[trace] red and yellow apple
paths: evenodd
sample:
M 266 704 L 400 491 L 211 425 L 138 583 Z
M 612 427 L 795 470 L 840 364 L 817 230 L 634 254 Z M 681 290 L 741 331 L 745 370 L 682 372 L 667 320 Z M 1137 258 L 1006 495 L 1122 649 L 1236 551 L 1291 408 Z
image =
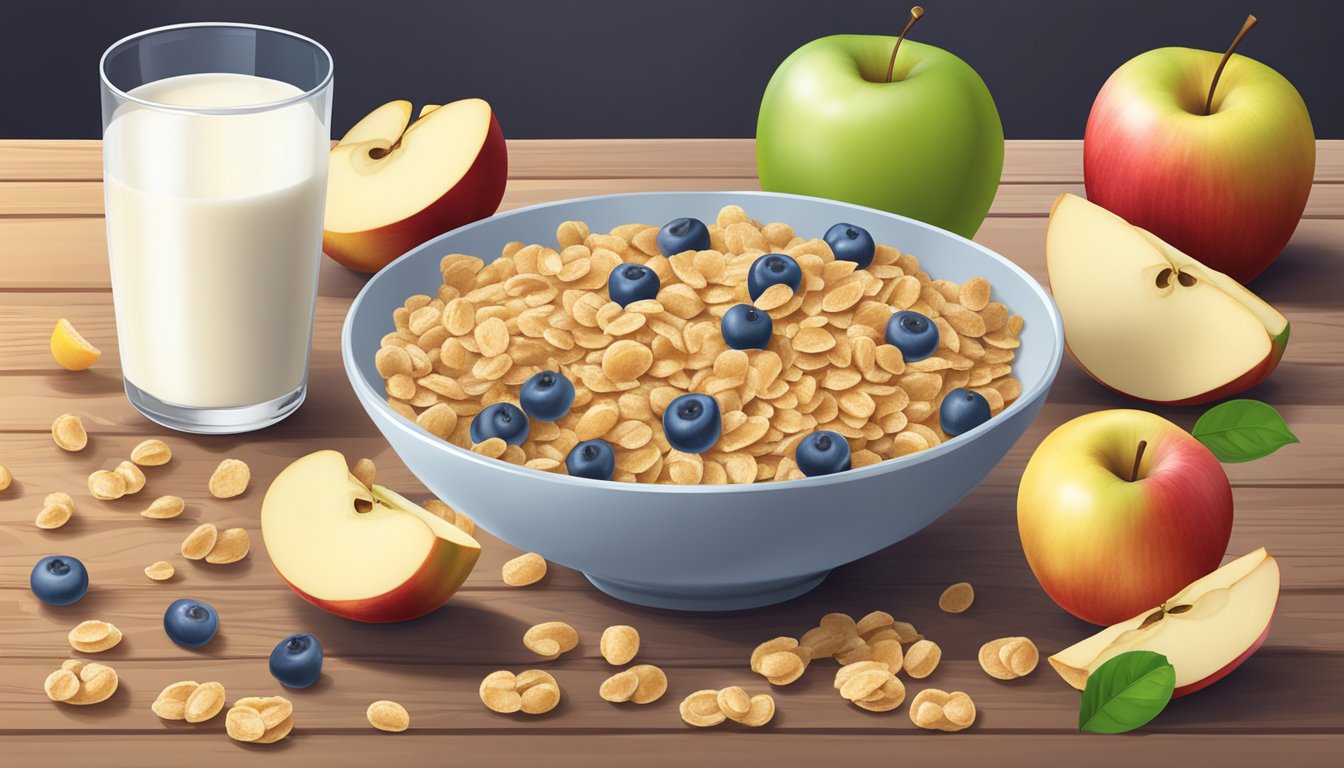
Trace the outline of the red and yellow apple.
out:
M 1155 608 L 1149 608 L 1049 657 L 1049 662 L 1066 682 L 1082 691 L 1090 674 L 1106 661 L 1126 651 L 1149 651 L 1163 654 L 1174 668 L 1176 678 L 1173 696 L 1178 697 L 1197 691 L 1223 678 L 1253 654 L 1266 640 L 1281 588 L 1278 564 L 1262 547 L 1195 581 Z
M 1094 624 L 1109 625 L 1138 614 L 1218 567 L 1229 541 L 1233 519 L 1233 497 L 1222 465 L 1205 446 L 1178 426 L 1152 413 L 1134 410 L 1108 410 L 1083 415 L 1058 427 L 1037 447 L 1022 476 L 1017 497 L 1018 525 L 1022 546 L 1032 572 L 1050 597 L 1069 613 Z
M 1242 283 L 1253 279 L 1278 256 L 1293 234 L 1311 191 L 1315 165 L 1315 136 L 1306 105 L 1292 84 L 1272 68 L 1245 56 L 1182 48 L 1162 48 L 1137 55 L 1114 72 L 1097 95 L 1084 132 L 1084 175 L 1088 198 Z M 1220 77 L 1215 75 L 1224 56 L 1228 56 Z
M 478 559 L 480 546 L 473 538 L 446 521 L 382 486 L 365 487 L 349 470 L 341 453 L 325 449 L 302 457 L 283 470 L 272 483 L 261 506 L 261 528 L 267 551 L 281 578 L 302 598 L 332 614 L 359 621 L 377 623 L 403 621 L 424 615 L 442 606 L 468 577 Z
M 375 272 L 408 250 L 442 233 L 489 216 L 497 210 L 506 187 L 508 163 L 505 140 L 490 104 L 480 99 L 467 99 L 440 106 L 428 105 L 412 123 L 412 104 L 406 100 L 386 103 L 358 122 L 331 151 L 323 239 L 324 252 L 343 266 L 360 271 Z
M 1087 373 L 1109 388 L 1144 401 L 1180 405 L 1202 403 L 1238 394 L 1263 381 L 1275 370 L 1286 349 L 1291 326 L 1279 312 L 1226 275 L 1204 265 L 1150 233 L 1080 197 L 1064 193 L 1054 204 L 1047 229 L 1046 258 L 1051 289 L 1063 320 L 1067 348 Z

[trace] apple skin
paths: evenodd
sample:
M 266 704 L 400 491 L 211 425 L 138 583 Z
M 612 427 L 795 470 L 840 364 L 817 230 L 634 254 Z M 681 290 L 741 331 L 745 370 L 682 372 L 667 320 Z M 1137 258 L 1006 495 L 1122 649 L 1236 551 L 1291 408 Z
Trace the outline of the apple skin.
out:
M 1208 449 L 1179 427 L 1154 414 L 1135 410 L 1108 410 L 1079 416 L 1056 429 L 1037 447 L 1022 477 L 1017 500 L 1019 532 L 1024 553 L 1035 576 L 1050 597 L 1069 613 L 1090 623 L 1108 626 L 1141 614 L 1219 567 L 1230 537 L 1233 518 L 1232 492 L 1222 466 Z M 1140 481 L 1128 482 L 1138 441 L 1147 440 Z
M 884 210 L 918 219 L 970 238 L 982 224 L 997 191 L 1003 165 L 1004 145 L 1002 125 L 990 92 L 975 71 L 953 53 L 906 39 L 901 43 L 892 83 L 884 82 L 895 37 L 888 36 L 838 35 L 817 39 L 796 50 L 778 67 L 765 91 L 759 113 L 756 139 L 758 170 L 762 189 L 829 198 Z
M 1097 95 L 1087 122 L 1084 140 L 1084 176 L 1088 199 L 1157 236 L 1205 264 L 1245 284 L 1263 271 L 1278 255 L 1291 238 L 1310 195 L 1315 167 L 1315 137 L 1308 110 L 1295 88 L 1274 69 L 1242 55 L 1232 55 L 1218 83 L 1211 115 L 1202 115 L 1208 88 L 1222 54 L 1185 48 L 1163 48 L 1141 54 L 1116 69 Z
M 1068 346 L 1066 339 L 1066 349 L 1081 369 L 1097 382 L 1111 391 L 1131 399 L 1158 405 L 1181 406 L 1204 404 L 1235 396 L 1252 388 L 1264 381 L 1275 371 L 1285 352 L 1292 325 L 1287 325 L 1281 333 L 1273 338 L 1270 352 L 1263 361 L 1240 376 L 1209 392 L 1175 401 L 1165 402 L 1146 399 L 1115 389 L 1086 368 Z
M 1266 640 L 1273 622 L 1272 618 L 1257 640 L 1239 656 L 1214 673 L 1200 680 L 1185 686 L 1178 687 L 1173 690 L 1172 698 L 1178 698 L 1199 691 L 1222 679 L 1240 666 L 1260 648 Z M 1273 609 L 1277 610 L 1277 599 Z
M 465 550 L 439 538 L 423 563 L 411 578 L 394 589 L 377 596 L 358 600 L 325 600 L 307 594 L 277 571 L 281 579 L 300 597 L 325 611 L 347 619 L 368 623 L 392 623 L 410 620 L 435 611 L 447 602 L 471 573 L 479 556 L 479 550 Z
M 497 119 L 492 111 L 486 139 L 472 166 L 456 185 L 429 206 L 407 218 L 370 230 L 344 233 L 323 230 L 323 251 L 336 262 L 352 270 L 374 273 L 410 249 L 443 233 L 494 214 L 502 200 L 507 182 L 508 161 L 506 143 Z

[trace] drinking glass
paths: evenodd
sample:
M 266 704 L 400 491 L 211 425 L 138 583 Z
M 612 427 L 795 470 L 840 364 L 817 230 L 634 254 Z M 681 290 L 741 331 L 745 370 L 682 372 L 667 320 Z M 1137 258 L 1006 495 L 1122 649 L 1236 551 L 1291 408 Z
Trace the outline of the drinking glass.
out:
M 305 398 L 321 246 L 329 147 L 333 61 L 325 48 L 313 40 L 285 30 L 235 23 L 198 23 L 156 28 L 127 37 L 108 48 L 100 62 L 107 241 L 124 387 L 131 404 L 152 421 L 177 430 L 202 433 L 237 433 L 272 425 L 296 410 Z

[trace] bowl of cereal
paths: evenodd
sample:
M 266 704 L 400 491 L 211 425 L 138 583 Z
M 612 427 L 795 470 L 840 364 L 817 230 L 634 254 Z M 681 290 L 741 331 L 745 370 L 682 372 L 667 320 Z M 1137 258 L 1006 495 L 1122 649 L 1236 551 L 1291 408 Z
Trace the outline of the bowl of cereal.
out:
M 681 610 L 732 610 L 777 603 L 816 587 L 831 569 L 891 545 L 933 522 L 979 483 L 1019 439 L 1045 400 L 1064 353 L 1061 319 L 1047 292 L 1020 267 L 980 245 L 912 219 L 835 201 L 763 192 L 611 194 L 513 210 L 434 238 L 393 262 L 369 281 L 350 307 L 341 338 L 345 370 L 362 405 L 406 465 L 432 492 L 508 543 L 582 572 L 603 592 L 631 603 Z

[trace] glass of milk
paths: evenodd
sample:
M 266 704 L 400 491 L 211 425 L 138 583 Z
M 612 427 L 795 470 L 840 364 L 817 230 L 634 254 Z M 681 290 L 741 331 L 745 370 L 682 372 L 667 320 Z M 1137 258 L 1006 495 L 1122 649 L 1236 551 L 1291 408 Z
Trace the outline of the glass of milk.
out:
M 321 248 L 329 147 L 333 63 L 327 50 L 309 38 L 279 29 L 233 23 L 202 23 L 156 28 L 120 40 L 101 59 L 104 179 L 107 239 L 124 387 L 131 404 L 152 421 L 178 430 L 202 433 L 238 433 L 275 424 L 298 408 L 305 396 Z

